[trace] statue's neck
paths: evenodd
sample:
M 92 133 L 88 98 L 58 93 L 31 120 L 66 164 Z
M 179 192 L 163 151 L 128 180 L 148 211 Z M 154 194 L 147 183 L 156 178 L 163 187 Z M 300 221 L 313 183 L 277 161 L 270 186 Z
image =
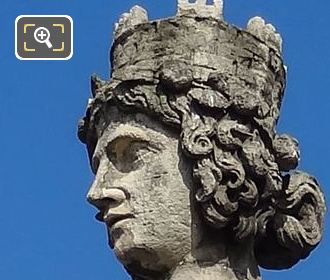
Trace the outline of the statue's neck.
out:
M 223 232 L 219 229 L 215 230 L 198 222 L 192 225 L 192 236 L 191 251 L 170 271 L 165 275 L 161 273 L 157 276 L 150 274 L 138 277 L 133 277 L 134 280 L 221 280 L 261 280 L 258 266 L 254 254 L 254 238 L 247 239 L 242 242 L 233 241 L 228 232 Z
M 215 238 L 212 238 L 213 242 L 203 242 L 190 254 L 181 262 L 178 265 L 168 279 L 171 280 L 198 280 L 251 280 L 261 280 L 258 267 L 254 255 L 252 242 L 247 241 L 241 244 L 232 244 L 231 242 L 220 242 L 216 244 L 214 242 Z M 223 241 L 223 237 L 221 237 L 222 241 Z
M 175 270 L 173 274 L 169 279 L 170 280 L 224 280 L 261 280 L 258 270 L 255 267 L 251 269 L 247 268 L 245 271 L 236 269 L 230 266 L 229 262 L 221 262 L 214 264 L 201 264 L 196 261 L 196 262 L 183 263 Z
M 216 245 L 214 244 L 204 244 L 198 248 L 192 253 L 188 254 L 177 266 L 171 273 L 166 276 L 162 276 L 158 278 L 152 277 L 133 277 L 134 280 L 213 280 L 261 280 L 258 267 L 256 263 L 251 244 L 247 244 L 250 242 L 245 242 L 239 245 L 234 245 L 221 243 Z

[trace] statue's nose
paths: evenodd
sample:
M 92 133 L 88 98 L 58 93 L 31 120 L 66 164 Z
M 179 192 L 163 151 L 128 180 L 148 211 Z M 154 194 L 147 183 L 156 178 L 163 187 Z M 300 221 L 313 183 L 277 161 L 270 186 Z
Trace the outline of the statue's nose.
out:
M 96 177 L 95 179 L 89 190 L 87 194 L 87 201 L 91 204 L 99 208 L 100 201 L 103 199 L 104 199 L 102 189 L 100 186 L 100 183 Z
M 90 189 L 87 195 L 87 201 L 96 207 L 100 210 L 102 210 L 105 208 L 110 206 L 110 204 L 117 204 L 122 202 L 127 199 L 126 194 L 122 189 L 113 187 L 109 188 L 102 187 L 100 181 L 99 183 L 97 179 L 96 178 Z

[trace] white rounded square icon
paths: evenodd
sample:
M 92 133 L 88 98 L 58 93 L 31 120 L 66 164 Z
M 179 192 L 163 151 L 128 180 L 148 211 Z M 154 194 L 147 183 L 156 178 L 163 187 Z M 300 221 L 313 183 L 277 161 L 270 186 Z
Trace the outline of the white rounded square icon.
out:
M 16 18 L 15 25 L 15 53 L 17 58 L 21 60 L 67 60 L 71 58 L 73 54 L 73 21 L 71 17 L 67 15 L 21 15 Z

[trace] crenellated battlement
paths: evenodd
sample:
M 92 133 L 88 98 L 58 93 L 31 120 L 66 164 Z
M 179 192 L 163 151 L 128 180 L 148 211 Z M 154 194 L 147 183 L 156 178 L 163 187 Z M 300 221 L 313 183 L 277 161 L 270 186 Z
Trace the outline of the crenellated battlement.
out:
M 224 0 L 177 0 L 178 9 L 177 10 L 177 16 L 188 15 L 195 17 L 205 17 L 223 20 L 223 4 Z M 282 52 L 282 38 L 273 25 L 265 22 L 265 20 L 260 17 L 252 17 L 249 21 L 245 30 L 265 43 L 270 47 L 276 50 L 280 53 Z M 147 11 L 143 8 L 139 6 L 134 6 L 129 11 L 122 14 L 114 27 L 114 37 L 115 39 L 119 37 L 128 30 L 132 29 L 141 24 L 147 24 L 149 20 Z
M 223 0 L 215 0 L 211 1 L 207 0 L 177 0 L 178 4 L 177 14 L 178 16 L 189 13 L 193 13 L 199 16 L 206 17 L 210 17 L 223 19 Z

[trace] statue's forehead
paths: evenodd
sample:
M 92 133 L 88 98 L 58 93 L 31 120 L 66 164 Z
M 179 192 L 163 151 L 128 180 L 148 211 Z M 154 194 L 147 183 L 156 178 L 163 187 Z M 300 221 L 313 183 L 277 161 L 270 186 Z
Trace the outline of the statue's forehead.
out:
M 117 139 L 124 138 L 129 138 L 133 140 L 149 142 L 158 147 L 161 148 L 174 141 L 178 141 L 178 136 L 160 123 L 150 118 L 146 115 L 141 113 L 126 113 L 116 109 L 110 114 L 106 116 L 110 117 L 106 120 L 100 120 L 100 123 L 97 127 L 98 132 L 97 150 L 101 149 Z
M 179 137 L 178 133 L 177 133 L 168 127 L 164 125 L 158 120 L 140 112 L 124 111 L 115 106 L 106 107 L 101 117 L 95 126 L 97 134 L 99 140 L 102 138 L 107 138 L 110 142 L 112 138 L 120 136 L 120 134 L 128 137 L 140 139 L 141 138 L 155 138 L 163 136 L 164 137 L 174 139 L 178 139 Z

